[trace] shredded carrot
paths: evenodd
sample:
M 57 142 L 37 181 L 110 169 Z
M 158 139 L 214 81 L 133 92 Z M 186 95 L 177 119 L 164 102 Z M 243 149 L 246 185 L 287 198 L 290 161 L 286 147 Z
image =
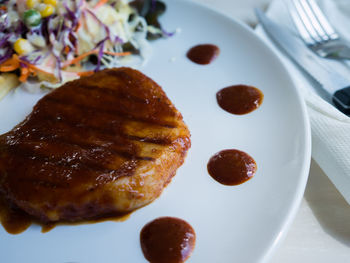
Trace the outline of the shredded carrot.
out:
M 94 54 L 98 52 L 95 50 L 90 50 L 92 51 L 87 51 L 89 52 L 84 53 L 77 57 L 71 60 L 64 63 L 62 67 L 64 68 L 70 65 L 75 64 L 82 60 L 86 57 L 92 54 Z
M 82 24 L 80 20 L 79 20 L 77 25 L 74 31 L 76 32 L 81 28 Z
M 15 54 L 12 57 L 0 65 L 0 72 L 10 72 L 20 68 L 21 72 L 21 76 L 19 78 L 20 82 L 25 82 L 29 76 L 36 76 L 38 72 L 41 72 L 47 75 L 50 75 L 54 77 L 54 74 L 46 71 L 34 65 L 22 60 Z M 21 66 L 21 63 L 25 65 L 26 66 Z
M 0 10 L 7 11 L 7 7 L 5 6 L 0 6 Z
M 100 0 L 95 6 L 94 8 L 97 8 L 107 3 L 109 1 L 107 0 Z
M 54 74 L 41 69 L 41 68 L 35 66 L 31 64 L 27 64 L 29 68 L 35 70 L 35 71 L 43 73 L 49 75 L 54 76 Z
M 21 82 L 25 82 L 30 74 L 30 71 L 28 67 L 21 67 L 21 77 L 20 75 L 19 79 Z
M 6 60 L 5 62 L 0 65 L 0 71 L 3 72 L 8 72 L 13 71 L 19 68 L 20 66 L 20 62 L 17 55 L 13 55 L 10 59 Z
M 37 76 L 37 71 L 32 70 L 31 73 L 31 74 L 33 77 Z
M 116 56 L 126 56 L 131 55 L 131 52 L 116 52 L 104 51 L 105 54 Z
M 95 71 L 86 71 L 84 72 L 77 72 L 77 75 L 81 77 L 84 76 L 89 76 L 95 73 L 93 72 Z
M 97 54 L 99 52 L 96 50 L 92 50 L 87 52 L 86 52 L 75 58 L 71 60 L 64 63 L 62 67 L 63 68 L 64 68 L 70 65 L 75 64 L 79 62 L 85 58 L 86 57 L 93 54 Z M 117 56 L 126 56 L 131 54 L 131 52 L 114 52 L 104 51 L 105 55 L 106 54 Z
M 88 27 L 86 17 L 86 13 L 82 13 L 82 18 L 81 19 L 84 29 L 88 31 L 89 33 L 90 31 L 88 29 Z
M 68 54 L 70 50 L 70 47 L 69 46 L 65 46 L 64 51 L 67 55 Z
M 54 77 L 54 74 L 46 71 L 36 66 L 25 61 L 20 60 L 16 55 L 14 55 L 17 60 L 19 65 L 22 63 L 26 65 L 25 67 L 21 67 L 21 75 L 19 79 L 21 82 L 25 82 L 29 76 L 36 76 L 38 72 L 41 72 L 47 75 L 50 75 Z
M 92 33 L 90 29 L 89 31 L 89 27 L 87 21 L 87 15 L 84 11 L 82 14 L 81 21 L 83 29 L 87 32 L 84 33 L 86 33 L 93 39 L 95 37 Z M 90 14 L 89 14 L 90 16 L 92 15 Z M 77 52 L 77 47 L 76 50 Z
M 15 70 L 19 68 L 19 66 L 11 65 L 1 65 L 0 67 L 0 71 L 3 72 L 10 72 Z

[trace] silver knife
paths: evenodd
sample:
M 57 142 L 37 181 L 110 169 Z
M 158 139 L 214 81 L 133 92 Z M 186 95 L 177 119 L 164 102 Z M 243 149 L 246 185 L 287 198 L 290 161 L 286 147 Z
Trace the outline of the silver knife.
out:
M 277 45 L 287 53 L 292 60 L 310 76 L 320 84 L 320 85 L 327 94 L 329 98 L 339 110 L 346 114 L 350 114 L 350 81 L 321 62 L 319 58 L 308 49 L 302 41 L 287 30 L 274 22 L 270 19 L 259 9 L 255 9 L 256 14 L 261 24 L 268 35 Z

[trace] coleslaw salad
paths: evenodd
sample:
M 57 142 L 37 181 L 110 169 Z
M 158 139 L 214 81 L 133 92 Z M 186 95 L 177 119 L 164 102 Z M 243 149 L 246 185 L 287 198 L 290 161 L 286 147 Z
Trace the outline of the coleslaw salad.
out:
M 13 72 L 17 74 L 22 87 L 32 90 L 41 87 L 55 88 L 68 81 L 91 74 L 104 68 L 109 68 L 133 64 L 135 55 L 143 61 L 147 60 L 150 54 L 150 50 L 148 38 L 150 34 L 165 37 L 170 36 L 158 24 L 152 25 L 147 22 L 147 13 L 155 13 L 155 5 L 165 5 L 158 1 L 98 0 L 7 0 L 0 2 L 0 72 L 4 73 Z

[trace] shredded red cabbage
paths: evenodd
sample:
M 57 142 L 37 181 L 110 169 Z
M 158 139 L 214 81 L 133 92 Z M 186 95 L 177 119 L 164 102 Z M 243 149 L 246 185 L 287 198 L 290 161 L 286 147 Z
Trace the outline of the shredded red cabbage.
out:
M 104 47 L 105 43 L 108 39 L 108 37 L 106 37 L 106 38 L 102 40 L 97 44 L 95 48 L 99 48 L 98 54 L 97 57 L 97 65 L 95 69 L 94 68 L 94 72 L 96 72 L 100 70 L 101 64 L 101 60 L 104 54 L 103 51 L 104 53 Z

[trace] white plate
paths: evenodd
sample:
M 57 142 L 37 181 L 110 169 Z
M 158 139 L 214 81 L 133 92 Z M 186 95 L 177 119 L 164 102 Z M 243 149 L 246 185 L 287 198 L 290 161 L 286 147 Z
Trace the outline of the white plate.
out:
M 160 198 L 148 206 L 135 212 L 126 222 L 106 222 L 92 225 L 70 226 L 60 226 L 45 234 L 41 234 L 39 226 L 32 226 L 25 232 L 16 236 L 7 234 L 0 226 L 0 246 L 1 262 L 12 263 L 18 262 L 53 263 L 73 262 L 86 263 L 146 262 L 139 247 L 139 234 L 142 227 L 149 221 L 161 216 L 173 216 L 183 218 L 193 226 L 197 235 L 196 249 L 188 262 L 238 262 L 249 263 L 266 261 L 286 231 L 297 209 L 305 187 L 310 159 L 310 134 L 304 105 L 286 70 L 274 53 L 247 27 L 221 14 L 194 3 L 182 0 L 173 1 L 167 0 L 168 10 L 161 20 L 167 30 L 181 28 L 182 32 L 166 40 L 159 40 L 153 43 L 154 54 L 150 62 L 141 70 L 160 84 L 183 115 L 192 133 L 192 147 L 184 164 Z M 206 169 L 207 162 L 214 153 L 227 148 L 240 149 L 250 154 L 258 163 L 258 172 L 253 179 L 239 186 L 225 186 L 218 183 L 209 176 Z M 215 94 L 219 89 L 234 84 L 247 84 L 256 86 L 263 91 L 265 98 L 262 106 L 251 114 L 240 116 L 231 115 L 217 106 Z M 0 133 L 6 132 L 23 119 L 40 96 L 18 91 L 0 102 Z M 196 65 L 184 56 L 189 48 L 200 43 L 213 43 L 220 47 L 221 53 L 217 60 L 207 66 Z

